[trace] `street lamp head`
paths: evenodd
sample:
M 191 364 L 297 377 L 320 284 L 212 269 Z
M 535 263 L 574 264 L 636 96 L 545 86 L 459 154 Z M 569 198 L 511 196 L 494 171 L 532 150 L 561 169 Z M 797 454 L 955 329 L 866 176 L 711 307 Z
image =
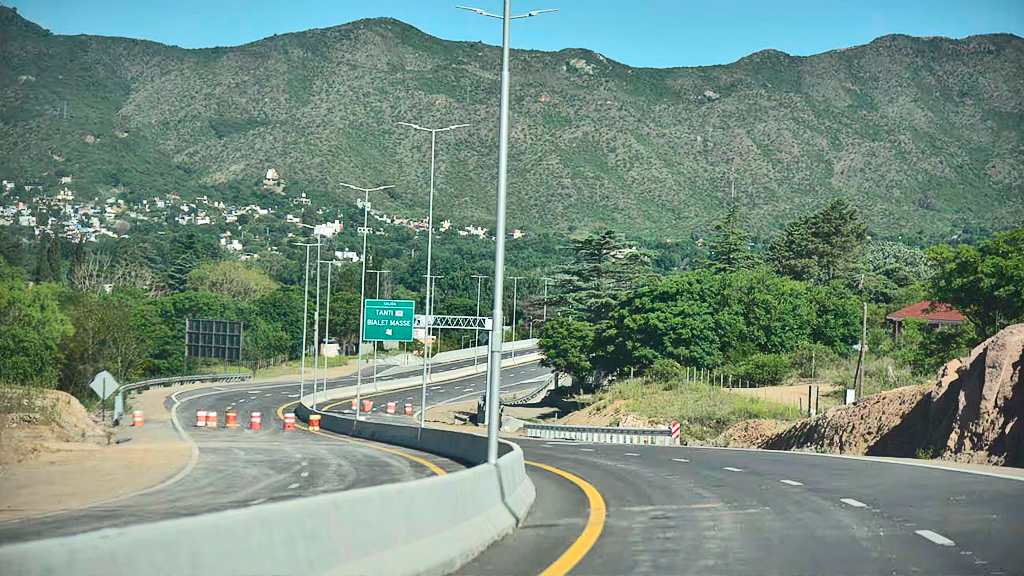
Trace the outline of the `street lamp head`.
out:
M 426 130 L 420 126 L 416 124 L 404 122 L 399 122 L 396 124 L 415 128 L 413 129 Z
M 456 5 L 456 8 L 462 9 L 474 12 L 479 15 L 497 18 L 501 18 L 501 16 L 487 12 L 485 10 L 478 8 L 464 6 L 460 5 Z
M 543 10 L 539 10 L 531 11 L 524 16 L 529 17 L 533 17 L 539 15 L 539 14 L 555 12 L 558 10 L 556 9 L 541 9 Z

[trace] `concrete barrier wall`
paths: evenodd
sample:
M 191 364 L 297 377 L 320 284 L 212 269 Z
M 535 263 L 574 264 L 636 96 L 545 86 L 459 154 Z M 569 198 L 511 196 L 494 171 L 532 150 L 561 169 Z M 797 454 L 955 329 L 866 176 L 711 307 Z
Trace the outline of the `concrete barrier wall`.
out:
M 355 427 L 352 420 L 326 413 L 321 422 L 322 428 L 435 453 L 476 466 L 447 475 L 259 505 L 196 516 L 0 547 L 0 565 L 4 574 L 35 575 L 134 575 L 140 573 L 157 573 L 169 576 L 204 574 L 223 576 L 270 574 L 297 574 L 431 576 L 456 569 L 521 523 L 535 500 L 535 487 L 526 475 L 523 454 L 519 446 L 501 440 L 498 464 L 478 463 L 486 461 L 486 438 L 448 430 L 424 429 L 421 435 L 416 427 L 360 421 Z M 296 415 L 308 419 L 309 409 L 301 403 Z
M 383 381 L 378 380 L 376 386 L 364 378 L 364 382 L 360 388 L 360 395 L 367 395 L 413 387 L 422 383 L 422 375 Z M 348 399 L 356 396 L 356 386 L 346 386 L 329 389 L 325 392 L 321 390 L 315 394 L 308 394 L 301 399 L 301 403 L 308 405 L 320 405 L 331 400 Z M 429 385 L 455 380 L 482 373 L 486 371 L 486 366 L 482 364 L 475 367 L 471 366 L 431 374 L 428 380 Z M 538 361 L 543 357 L 540 353 L 530 353 L 515 357 L 514 361 L 510 358 L 502 360 L 501 366 L 505 367 Z

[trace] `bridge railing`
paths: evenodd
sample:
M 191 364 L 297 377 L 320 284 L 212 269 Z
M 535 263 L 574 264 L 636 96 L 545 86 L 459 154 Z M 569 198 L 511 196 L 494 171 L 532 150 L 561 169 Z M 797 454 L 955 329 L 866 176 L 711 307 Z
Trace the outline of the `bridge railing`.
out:
M 678 440 L 673 438 L 670 428 L 635 428 L 582 426 L 526 423 L 523 428 L 526 435 L 534 438 L 571 440 L 600 443 L 610 443 L 644 445 L 679 445 Z

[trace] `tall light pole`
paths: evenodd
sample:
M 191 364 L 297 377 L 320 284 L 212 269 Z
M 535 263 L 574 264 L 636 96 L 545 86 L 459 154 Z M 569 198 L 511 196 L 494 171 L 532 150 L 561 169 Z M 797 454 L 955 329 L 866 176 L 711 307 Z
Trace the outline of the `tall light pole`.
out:
M 429 327 L 431 323 L 431 316 L 430 303 L 432 299 L 431 273 L 432 251 L 434 179 L 436 132 L 450 131 L 455 129 L 469 126 L 469 124 L 458 124 L 436 129 L 427 128 L 411 123 L 399 122 L 398 124 L 422 131 L 431 132 L 431 138 L 430 184 L 428 215 L 428 241 L 426 271 L 427 281 L 425 297 L 426 317 L 425 335 L 428 335 L 426 342 L 429 342 Z M 423 361 L 420 428 L 424 428 L 425 420 L 425 397 L 428 377 L 429 355 L 427 346 L 425 344 Z
M 544 296 L 543 294 L 544 301 L 542 322 L 546 322 L 547 307 L 548 301 L 548 287 L 550 283 L 554 280 L 545 276 L 541 278 L 544 282 Z
M 309 272 L 309 265 L 310 249 L 314 244 L 305 243 L 296 245 L 306 247 L 306 258 L 304 270 L 305 274 L 304 303 L 302 346 L 300 369 L 300 399 L 304 394 L 305 364 L 306 351 L 308 318 Z
M 502 64 L 500 94 L 499 133 L 499 163 L 496 205 L 496 243 L 493 293 L 492 332 L 490 356 L 494 368 L 489 376 L 487 397 L 488 445 L 488 462 L 494 464 L 498 456 L 498 445 L 500 376 L 501 344 L 503 339 L 502 294 L 503 288 L 505 233 L 505 216 L 507 181 L 509 103 L 509 50 L 510 20 L 534 16 L 556 10 L 539 10 L 516 16 L 510 14 L 510 0 L 504 0 L 503 14 L 499 16 L 477 8 L 458 6 L 460 8 L 473 11 L 480 15 L 503 19 Z
M 514 363 L 515 356 L 516 330 L 516 316 L 517 294 L 517 286 L 518 280 L 523 279 L 523 277 L 510 277 L 514 283 L 513 311 L 512 318 L 512 359 Z
M 334 265 L 339 263 L 334 260 L 330 260 L 321 262 L 328 265 L 327 296 L 325 327 L 324 367 L 323 374 L 323 390 L 326 394 L 328 377 L 327 366 L 326 345 L 326 341 L 329 337 L 330 308 L 331 300 L 331 286 L 332 270 Z M 317 404 L 316 388 L 314 384 L 314 401 L 313 408 L 315 411 Z
M 472 278 L 478 279 L 478 286 L 476 302 L 476 315 L 478 319 L 480 316 L 480 306 L 481 298 L 482 280 L 488 277 L 487 276 L 481 275 L 473 275 Z M 479 331 L 478 327 L 475 331 L 474 349 L 479 348 Z M 475 369 L 478 363 L 476 350 L 474 350 L 474 367 Z
M 390 185 L 369 189 L 359 187 L 345 183 L 339 183 L 341 185 L 364 193 L 364 225 L 361 231 L 363 237 L 361 263 L 361 286 L 359 338 L 357 346 L 357 372 L 356 395 L 356 411 L 354 417 L 354 426 L 358 423 L 360 407 L 360 390 L 362 378 L 361 365 L 365 323 L 365 284 L 366 262 L 366 246 L 368 231 L 368 212 L 369 208 L 368 193 L 395 187 Z
M 373 348 L 373 382 L 374 388 L 376 391 L 377 377 L 377 344 L 375 341 Z M 376 276 L 376 285 L 375 298 L 379 299 L 380 295 L 379 293 L 380 287 L 380 274 L 391 272 L 387 270 L 367 270 L 366 272 L 374 273 Z

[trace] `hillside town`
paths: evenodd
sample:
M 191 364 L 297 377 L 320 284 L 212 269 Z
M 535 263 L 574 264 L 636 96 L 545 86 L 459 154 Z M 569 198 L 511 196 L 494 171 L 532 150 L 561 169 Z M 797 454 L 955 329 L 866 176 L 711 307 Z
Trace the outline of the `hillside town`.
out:
M 259 257 L 245 245 L 243 224 L 251 225 L 262 218 L 268 223 L 266 229 L 279 222 L 293 225 L 297 230 L 285 233 L 287 238 L 302 237 L 303 214 L 311 209 L 319 223 L 312 227 L 314 236 L 331 237 L 346 229 L 342 215 L 324 206 L 314 206 L 313 199 L 305 191 L 288 199 L 284 193 L 286 184 L 275 169 L 268 169 L 263 182 L 264 188 L 278 191 L 287 198 L 283 208 L 258 204 L 236 205 L 202 195 L 189 200 L 177 194 L 148 197 L 130 201 L 115 196 L 86 198 L 74 189 L 75 178 L 70 175 L 60 177 L 53 193 L 49 185 L 35 181 L 3 180 L 0 184 L 0 226 L 31 228 L 34 238 L 45 234 L 75 242 L 99 242 L 103 237 L 115 239 L 131 234 L 132 227 L 148 223 L 156 227 L 209 227 L 220 231 L 220 244 L 243 260 Z M 386 234 L 389 227 L 403 227 L 418 233 L 428 229 L 428 217 L 407 217 L 373 208 L 371 203 L 367 213 L 377 222 L 371 233 Z M 451 218 L 436 224 L 435 233 L 456 233 L 461 238 L 494 239 L 487 228 L 472 224 L 454 230 Z M 515 228 L 508 233 L 508 239 L 516 240 L 526 236 L 522 230 Z M 356 198 L 354 216 L 363 210 L 364 199 Z M 346 252 L 338 258 L 359 261 L 356 253 Z

